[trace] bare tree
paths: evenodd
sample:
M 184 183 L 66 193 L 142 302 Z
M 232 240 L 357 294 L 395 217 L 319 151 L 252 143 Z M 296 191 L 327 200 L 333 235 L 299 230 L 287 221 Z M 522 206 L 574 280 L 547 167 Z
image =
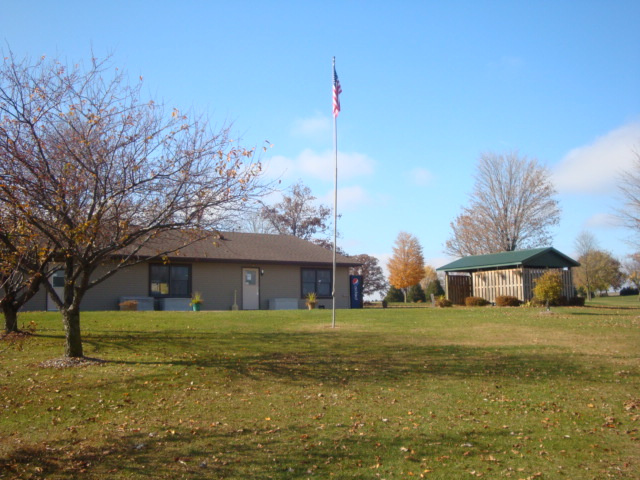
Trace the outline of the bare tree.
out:
M 591 301 L 591 295 L 594 290 L 594 286 L 596 271 L 598 267 L 597 256 L 593 254 L 600 248 L 595 238 L 589 231 L 584 231 L 579 234 L 575 241 L 575 246 L 580 266 L 575 271 L 575 277 L 576 285 L 581 286 L 586 290 L 587 299 Z
M 42 279 L 43 285 L 62 313 L 66 339 L 65 356 L 83 357 L 80 327 L 80 305 L 86 291 L 121 269 L 138 261 L 137 252 L 163 232 L 178 230 L 185 232 L 183 244 L 166 247 L 157 242 L 157 255 L 164 255 L 206 235 L 225 219 L 242 212 L 246 202 L 259 192 L 260 163 L 253 161 L 254 151 L 242 148 L 230 139 L 228 126 L 214 133 L 203 118 L 192 119 L 175 109 L 168 112 L 152 101 L 143 101 L 140 94 L 141 84 L 130 86 L 121 72 L 109 73 L 109 64 L 93 59 L 88 67 L 68 67 L 55 60 L 18 61 L 11 54 L 4 59 L 0 72 L 0 204 L 15 206 L 17 214 L 30 229 L 50 242 L 65 278 L 64 293 L 58 297 L 48 277 Z M 18 250 L 20 236 L 10 236 L 7 241 Z
M 418 284 L 425 274 L 424 267 L 424 259 L 422 251 L 422 247 L 416 237 L 406 232 L 400 232 L 393 248 L 393 256 L 388 260 L 387 266 L 389 273 L 389 284 L 403 291 L 405 304 L 407 300 L 407 291 L 409 287 Z
M 316 197 L 312 195 L 311 189 L 300 181 L 290 188 L 290 193 L 283 195 L 282 201 L 272 206 L 265 206 L 262 210 L 262 217 L 268 221 L 277 233 L 291 235 L 310 241 L 316 234 L 327 235 L 330 225 L 331 208 L 321 205 L 315 205 Z
M 350 268 L 350 275 L 363 275 L 363 295 L 372 295 L 378 292 L 384 292 L 389 288 L 385 278 L 381 267 L 379 266 L 377 258 L 366 254 L 361 254 L 351 257 L 355 261 L 362 264 L 358 267 L 354 267 Z
M 433 267 L 429 265 L 424 265 L 424 276 L 420 283 L 421 287 L 426 291 L 430 283 L 437 280 L 437 272 Z
M 556 192 L 551 182 L 548 170 L 538 164 L 537 160 L 521 157 L 516 153 L 512 152 L 504 155 L 489 153 L 481 156 L 475 178 L 475 185 L 470 200 L 470 205 L 462 209 L 462 213 L 451 223 L 452 235 L 445 245 L 446 253 L 459 256 L 493 253 L 548 245 L 551 240 L 550 228 L 558 224 L 560 212 L 557 201 L 553 198 Z
M 251 233 L 272 234 L 278 233 L 269 220 L 266 219 L 262 214 L 262 206 L 259 210 L 248 210 L 237 222 L 232 228 L 232 231 L 236 229 L 243 232 Z
M 619 184 L 618 186 L 624 200 L 624 207 L 618 210 L 618 215 L 623 221 L 626 226 L 637 235 L 640 234 L 640 153 L 636 153 L 634 162 L 632 168 L 619 177 Z M 636 238 L 636 246 L 640 243 Z

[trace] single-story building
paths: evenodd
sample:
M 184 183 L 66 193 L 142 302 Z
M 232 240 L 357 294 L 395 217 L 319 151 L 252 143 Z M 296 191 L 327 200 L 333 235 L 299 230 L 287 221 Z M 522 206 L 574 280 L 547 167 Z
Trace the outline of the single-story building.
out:
M 575 296 L 571 268 L 580 264 L 552 247 L 522 250 L 464 257 L 436 269 L 445 272 L 445 290 L 447 298 L 455 304 L 464 304 L 466 297 L 472 296 L 481 297 L 493 303 L 497 296 L 513 296 L 524 302 L 532 299 L 535 280 L 545 273 L 549 269 L 559 270 L 562 274 L 563 284 L 563 294 L 567 299 Z
M 140 310 L 188 310 L 192 294 L 199 292 L 203 298 L 202 310 L 227 310 L 290 309 L 305 308 L 306 295 L 311 292 L 316 293 L 319 308 L 331 308 L 334 280 L 336 288 L 336 308 L 350 308 L 349 287 L 349 268 L 360 265 L 348 256 L 336 255 L 336 279 L 333 278 L 333 252 L 311 242 L 293 236 L 234 232 L 213 234 L 207 238 L 195 242 L 163 258 L 154 258 L 152 247 L 146 247 L 139 252 L 136 258 L 149 259 L 135 265 L 126 267 L 87 292 L 81 304 L 82 310 L 117 310 L 124 301 L 135 300 Z M 55 310 L 56 306 L 43 289 L 26 306 L 25 310 Z M 53 279 L 54 288 L 63 288 L 65 275 L 61 270 Z M 162 236 L 162 242 L 171 241 L 171 235 L 180 235 L 175 233 Z

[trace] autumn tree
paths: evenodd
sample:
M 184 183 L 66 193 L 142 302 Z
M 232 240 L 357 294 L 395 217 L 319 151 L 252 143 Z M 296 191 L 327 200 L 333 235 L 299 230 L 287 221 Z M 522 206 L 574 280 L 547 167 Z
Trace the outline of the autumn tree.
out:
M 475 185 L 468 204 L 451 224 L 452 234 L 445 244 L 446 253 L 462 257 L 462 256 L 494 253 L 549 245 L 551 240 L 551 228 L 558 224 L 560 211 L 554 196 L 556 192 L 551 182 L 549 171 L 536 161 L 513 152 L 502 155 L 493 153 L 484 154 L 480 157 L 475 178 Z
M 273 205 L 262 207 L 261 215 L 277 233 L 290 235 L 307 240 L 311 240 L 317 235 L 327 235 L 330 225 L 331 209 L 321 204 L 316 204 L 316 197 L 312 194 L 311 189 L 300 181 L 289 188 L 289 193 L 284 193 L 281 201 Z
M 636 253 L 628 256 L 626 260 L 623 264 L 623 271 L 626 275 L 626 279 L 634 285 L 637 290 L 640 290 L 640 253 Z M 638 299 L 640 300 L 640 295 L 638 295 Z
M 594 292 L 604 292 L 611 288 L 618 290 L 623 282 L 624 276 L 621 270 L 621 263 L 608 252 L 603 250 L 593 250 L 585 254 L 581 255 L 578 259 L 580 266 L 574 269 L 574 281 L 577 287 L 581 287 L 585 289 L 587 293 L 587 297 L 589 300 Z
M 54 251 L 50 248 L 50 242 L 34 233 L 22 219 L 14 215 L 15 209 L 9 205 L 0 204 L 0 309 L 4 317 L 5 333 L 18 332 L 18 312 L 38 291 L 43 280 L 51 271 Z
M 379 265 L 377 258 L 366 254 L 362 254 L 351 257 L 355 262 L 361 263 L 361 265 L 357 267 L 350 267 L 350 275 L 362 275 L 363 279 L 363 295 L 370 296 L 379 292 L 383 292 L 387 290 L 388 286 L 381 267 Z
M 624 279 L 621 263 L 608 252 L 600 249 L 595 237 L 591 233 L 584 231 L 576 239 L 575 243 L 576 251 L 580 265 L 574 269 L 574 281 L 577 287 L 584 289 L 589 300 L 591 299 L 593 293 L 597 291 L 605 291 L 612 287 L 616 289 L 620 288 Z
M 548 270 L 535 281 L 535 285 L 533 290 L 535 298 L 536 298 L 545 303 L 547 311 L 549 311 L 550 304 L 559 300 L 562 295 L 563 288 L 562 273 L 556 270 Z
M 65 356 L 83 357 L 80 317 L 81 302 L 87 291 L 119 270 L 140 260 L 137 253 L 164 232 L 180 230 L 185 241 L 170 248 L 155 241 L 155 252 L 159 257 L 206 236 L 225 219 L 242 212 L 247 202 L 259 192 L 260 164 L 253 159 L 254 151 L 245 149 L 232 140 L 228 125 L 214 132 L 205 119 L 182 114 L 177 110 L 166 111 L 161 105 L 141 98 L 142 83 L 129 84 L 121 71 L 112 70 L 107 62 L 92 59 L 89 65 L 67 66 L 56 60 L 20 61 L 8 54 L 0 67 L 0 205 L 12 205 L 29 229 L 51 242 L 59 268 L 64 271 L 64 293 L 58 297 L 49 277 L 43 278 L 43 285 L 61 312 L 65 333 Z M 17 249 L 20 237 L 12 235 L 9 242 Z
M 393 248 L 393 254 L 386 265 L 389 272 L 389 283 L 403 292 L 405 303 L 407 300 L 407 289 L 412 286 L 420 282 L 424 275 L 424 260 L 421 245 L 416 237 L 406 232 L 400 232 Z

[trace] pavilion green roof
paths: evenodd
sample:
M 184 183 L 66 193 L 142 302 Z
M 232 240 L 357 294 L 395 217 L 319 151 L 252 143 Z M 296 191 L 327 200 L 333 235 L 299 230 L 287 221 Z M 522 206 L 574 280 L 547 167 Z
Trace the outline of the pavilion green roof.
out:
M 440 267 L 436 270 L 448 272 L 466 272 L 482 270 L 489 270 L 503 268 L 525 267 L 536 268 L 563 268 L 579 266 L 579 263 L 567 256 L 552 247 L 543 247 L 534 249 L 510 251 L 491 254 L 471 256 L 464 257 L 448 264 Z

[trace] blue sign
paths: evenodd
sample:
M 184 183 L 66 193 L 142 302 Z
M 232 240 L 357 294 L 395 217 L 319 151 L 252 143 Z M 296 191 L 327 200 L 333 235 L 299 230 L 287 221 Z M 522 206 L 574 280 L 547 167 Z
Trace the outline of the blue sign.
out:
M 354 309 L 359 308 L 363 308 L 363 275 L 350 275 L 350 308 Z

